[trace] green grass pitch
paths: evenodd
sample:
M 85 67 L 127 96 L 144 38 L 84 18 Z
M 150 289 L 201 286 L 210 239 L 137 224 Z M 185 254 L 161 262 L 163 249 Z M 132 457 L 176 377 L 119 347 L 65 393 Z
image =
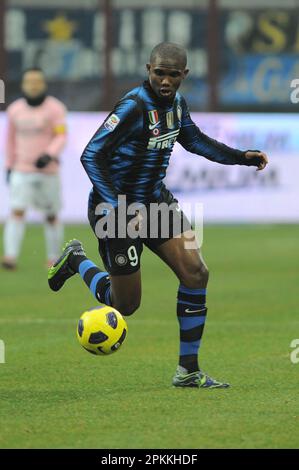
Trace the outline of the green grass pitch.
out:
M 18 271 L 13 273 L 0 272 L 1 305 L 0 336 L 6 347 L 6 364 L 0 364 L 0 448 L 285 448 L 299 448 L 299 426 L 298 385 L 299 365 L 290 362 L 290 342 L 299 336 L 298 300 L 299 226 L 213 226 L 205 228 L 203 253 L 211 272 L 208 293 L 208 318 L 200 354 L 202 368 L 214 377 L 231 382 L 232 386 L 229 390 L 173 389 L 171 380 L 177 364 L 178 330 L 176 315 L 176 298 L 177 282 L 173 274 L 153 255 L 145 249 L 142 260 L 143 298 L 140 310 L 128 319 L 129 332 L 126 341 L 119 352 L 109 357 L 96 357 L 83 350 L 76 339 L 76 323 L 83 311 L 97 304 L 79 277 L 71 279 L 60 293 L 53 293 L 48 289 L 44 257 L 43 233 L 40 226 L 29 226 Z M 83 241 L 90 257 L 97 262 L 96 240 L 88 226 L 66 227 L 66 239 L 77 237 Z

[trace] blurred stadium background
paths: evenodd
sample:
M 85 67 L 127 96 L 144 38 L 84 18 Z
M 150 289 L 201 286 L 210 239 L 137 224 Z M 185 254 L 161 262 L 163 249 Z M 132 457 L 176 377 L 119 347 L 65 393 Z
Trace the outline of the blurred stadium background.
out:
M 2 0 L 0 4 L 0 76 L 6 83 L 4 107 L 20 95 L 19 86 L 22 70 L 31 66 L 39 66 L 44 69 L 49 83 L 49 91 L 64 102 L 69 110 L 69 142 L 63 155 L 64 221 L 81 222 L 86 220 L 86 197 L 90 185 L 78 162 L 81 151 L 108 111 L 122 94 L 145 78 L 145 63 L 154 44 L 166 40 L 177 42 L 187 47 L 191 72 L 181 89 L 190 106 L 194 120 L 210 135 L 239 148 L 260 148 L 271 156 L 271 164 L 265 172 L 258 174 L 252 169 L 222 167 L 189 155 L 177 144 L 168 175 L 168 186 L 180 196 L 182 201 L 201 200 L 205 203 L 205 220 L 213 222 L 295 222 L 299 221 L 298 188 L 294 166 L 298 171 L 298 156 L 299 142 L 297 105 L 291 102 L 291 81 L 299 75 L 299 35 L 298 31 L 299 1 L 287 0 L 282 3 L 277 0 L 186 0 L 183 7 L 179 0 L 153 0 L 150 5 L 142 0 L 53 0 L 49 3 L 33 0 Z M 6 186 L 1 179 L 1 194 L 0 219 L 4 219 L 7 212 Z M 0 134 L 5 134 L 5 113 L 0 113 Z M 78 190 L 75 200 L 72 188 L 75 184 Z M 3 139 L 0 140 L 0 152 L 3 156 Z
M 291 81 L 299 77 L 299 0 L 294 0 L 72 0 L 0 0 L 0 77 L 5 83 L 5 101 L 0 110 L 0 223 L 8 215 L 8 201 L 3 166 L 6 106 L 19 96 L 19 86 L 22 69 L 39 65 L 46 73 L 50 92 L 68 106 L 69 141 L 62 155 L 63 219 L 66 223 L 86 224 L 87 201 L 90 183 L 79 161 L 84 146 L 120 96 L 145 78 L 145 64 L 152 46 L 164 40 L 180 43 L 188 49 L 190 73 L 182 88 L 196 122 L 209 135 L 241 149 L 260 149 L 268 153 L 271 162 L 263 173 L 250 168 L 221 166 L 188 154 L 177 143 L 168 175 L 168 185 L 183 202 L 204 202 L 204 222 L 211 222 L 204 231 L 204 253 L 213 275 L 209 292 L 209 318 L 202 355 L 210 373 L 234 383 L 229 395 L 170 394 L 169 386 L 176 363 L 178 331 L 175 316 L 176 280 L 162 264 L 146 251 L 143 257 L 144 294 L 142 308 L 129 322 L 129 339 L 122 351 L 107 361 L 95 360 L 79 349 L 74 333 L 79 315 L 94 302 L 78 278 L 66 286 L 62 295 L 55 296 L 48 291 L 43 263 L 41 227 L 31 226 L 25 242 L 19 270 L 15 273 L 1 272 L 1 338 L 5 339 L 7 364 L 0 365 L 1 417 L 0 447 L 159 447 L 163 448 L 242 447 L 298 447 L 298 373 L 289 360 L 289 344 L 298 334 L 298 313 L 299 131 L 298 104 L 291 102 Z M 96 243 L 88 226 L 71 225 L 66 227 L 66 238 L 75 236 L 83 240 L 91 257 L 97 259 Z M 33 223 L 42 219 L 33 211 L 28 217 Z

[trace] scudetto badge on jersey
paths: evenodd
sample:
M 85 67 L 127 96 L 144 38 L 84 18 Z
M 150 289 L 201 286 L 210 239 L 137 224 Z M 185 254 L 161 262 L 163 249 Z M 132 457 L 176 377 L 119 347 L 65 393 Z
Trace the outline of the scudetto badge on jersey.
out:
M 106 129 L 109 131 L 113 131 L 119 123 L 120 122 L 120 118 L 115 114 L 112 114 L 104 124 L 105 129 Z
M 159 119 L 158 113 L 157 110 L 152 110 L 148 112 L 149 119 L 151 124 L 153 125 L 157 123 L 158 123 Z
M 171 129 L 174 127 L 174 118 L 173 111 L 171 111 L 166 113 L 166 120 L 167 126 L 170 130 Z

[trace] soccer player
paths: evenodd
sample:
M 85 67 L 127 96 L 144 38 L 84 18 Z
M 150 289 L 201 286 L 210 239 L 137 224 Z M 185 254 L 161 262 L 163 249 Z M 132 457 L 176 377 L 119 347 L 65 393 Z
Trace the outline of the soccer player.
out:
M 25 216 L 27 208 L 32 207 L 42 210 L 45 220 L 45 235 L 48 263 L 49 267 L 58 256 L 63 237 L 62 232 L 62 226 L 58 219 L 58 213 L 61 205 L 60 201 L 59 156 L 66 142 L 66 108 L 59 100 L 47 94 L 47 86 L 44 74 L 40 68 L 32 68 L 25 71 L 22 78 L 22 86 L 23 97 L 12 103 L 7 109 L 8 123 L 6 154 L 6 176 L 9 187 L 11 213 L 4 227 L 4 256 L 2 260 L 2 267 L 12 270 L 16 268 L 25 229 Z
M 76 273 L 80 275 L 98 301 L 114 307 L 124 315 L 130 315 L 139 307 L 141 294 L 140 258 L 144 244 L 165 262 L 176 275 L 179 281 L 177 300 L 177 313 L 180 330 L 180 345 L 179 362 L 173 381 L 174 387 L 225 388 L 229 385 L 211 378 L 199 368 L 198 354 L 207 313 L 206 300 L 206 291 L 208 280 L 208 270 L 199 249 L 189 248 L 187 242 L 195 238 L 190 224 L 180 209 L 175 198 L 164 186 L 163 181 L 173 146 L 176 140 L 187 150 L 221 164 L 256 166 L 258 170 L 264 169 L 267 163 L 267 156 L 262 152 L 255 150 L 240 151 L 229 147 L 208 137 L 192 121 L 184 98 L 177 91 L 182 81 L 188 75 L 186 51 L 174 43 L 161 43 L 154 48 L 147 66 L 148 80 L 128 93 L 120 100 L 90 141 L 82 154 L 81 161 L 93 185 L 89 200 L 89 221 L 98 239 L 99 251 L 107 271 L 102 271 L 87 258 L 79 240 L 73 240 L 66 245 L 62 255 L 48 272 L 48 280 L 51 290 L 58 291 L 65 281 Z M 157 220 L 159 225 L 158 236 L 143 235 L 135 238 L 128 235 L 124 238 L 120 236 L 123 229 L 119 222 L 119 216 L 122 209 L 119 196 L 126 196 L 126 204 L 137 203 L 133 221 L 128 216 L 126 221 L 137 227 L 147 222 L 152 229 Z M 170 231 L 168 236 L 161 236 L 161 227 L 165 222 L 162 217 L 147 217 L 137 204 L 143 204 L 147 209 L 151 203 L 163 203 L 175 207 L 175 211 L 169 211 L 167 221 Z M 109 224 L 109 215 L 113 214 L 116 221 L 116 236 L 108 232 L 102 236 L 101 227 Z

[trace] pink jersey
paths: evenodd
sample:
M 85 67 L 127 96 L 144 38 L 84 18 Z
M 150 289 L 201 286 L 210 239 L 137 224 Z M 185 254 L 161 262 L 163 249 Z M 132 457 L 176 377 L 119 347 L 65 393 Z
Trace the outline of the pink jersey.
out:
M 8 121 L 7 143 L 6 150 L 6 168 L 26 173 L 30 172 L 57 173 L 59 169 L 59 165 L 56 161 L 50 162 L 44 169 L 37 169 L 34 164 L 40 155 L 46 154 L 58 158 L 66 142 L 66 108 L 61 102 L 52 96 L 48 96 L 41 105 L 35 107 L 29 106 L 24 98 L 21 98 L 12 103 L 7 109 Z

